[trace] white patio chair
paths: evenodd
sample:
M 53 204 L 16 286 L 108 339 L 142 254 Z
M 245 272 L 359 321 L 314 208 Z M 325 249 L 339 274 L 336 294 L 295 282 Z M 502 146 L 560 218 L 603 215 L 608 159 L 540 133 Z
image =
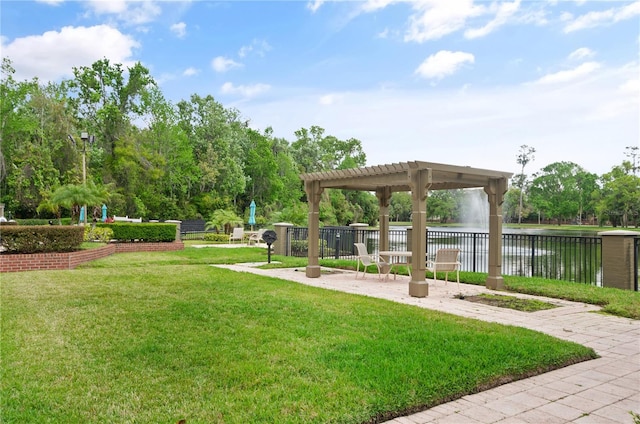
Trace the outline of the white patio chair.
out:
M 229 239 L 229 243 L 234 243 L 237 239 L 241 243 L 243 242 L 244 236 L 244 229 L 240 227 L 235 227 L 237 228 L 233 228 L 233 231 L 231 235 L 230 233 Z
M 448 282 L 448 272 L 456 272 L 456 276 L 458 287 L 459 289 L 459 269 L 461 264 L 459 261 L 460 249 L 450 249 L 439 249 L 436 253 L 435 260 L 428 260 L 426 264 L 426 270 L 433 273 L 434 284 L 436 280 L 436 272 L 445 272 L 445 286 Z
M 380 279 L 382 275 L 382 271 L 381 267 L 388 266 L 389 264 L 375 255 L 369 254 L 366 247 L 364 243 L 354 243 L 355 246 L 358 252 L 357 259 L 357 265 L 356 278 L 358 278 L 359 268 L 361 263 L 363 266 L 363 278 L 366 278 L 366 270 L 368 266 L 373 264 L 377 267 L 378 273 L 378 278 Z
M 249 243 L 253 242 L 257 244 L 258 243 L 262 240 L 262 236 L 266 230 L 267 229 L 260 229 L 256 232 L 258 233 L 254 233 L 250 234 L 249 239 Z

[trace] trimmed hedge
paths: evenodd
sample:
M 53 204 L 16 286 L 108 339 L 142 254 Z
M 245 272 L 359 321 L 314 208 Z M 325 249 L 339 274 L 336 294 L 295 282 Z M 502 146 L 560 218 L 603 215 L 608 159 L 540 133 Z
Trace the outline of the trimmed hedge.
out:
M 176 238 L 176 225 L 169 223 L 107 223 L 103 224 L 96 224 L 96 227 L 103 228 L 110 228 L 113 232 L 113 239 L 122 242 L 144 241 L 145 242 L 174 242 Z
M 5 226 L 3 225 L 1 230 L 0 239 L 0 244 L 6 249 L 5 253 L 23 253 L 21 254 L 56 252 L 66 252 L 78 250 L 83 242 L 84 234 L 84 227 L 78 226 Z
M 30 226 L 45 225 L 50 225 L 50 221 L 54 225 L 72 225 L 71 218 L 61 218 L 59 223 L 58 218 L 52 218 L 50 219 L 17 219 L 18 225 Z
M 228 234 L 220 233 L 206 233 L 204 236 L 204 240 L 207 241 L 225 243 L 229 242 L 229 236 Z

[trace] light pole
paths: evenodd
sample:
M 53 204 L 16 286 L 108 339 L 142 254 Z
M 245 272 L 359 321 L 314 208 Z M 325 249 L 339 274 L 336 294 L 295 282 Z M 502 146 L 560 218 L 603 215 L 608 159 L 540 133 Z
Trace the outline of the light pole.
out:
M 86 132 L 81 132 L 81 138 L 83 142 L 82 151 L 82 167 L 83 185 L 86 189 L 86 147 L 87 141 L 92 145 L 95 139 L 95 138 L 92 134 L 91 136 Z M 83 205 L 84 211 L 84 217 L 83 224 L 86 225 L 87 223 L 87 217 L 88 213 L 87 208 L 87 204 Z M 76 144 L 75 139 L 70 135 L 67 137 L 72 141 L 75 146 Z

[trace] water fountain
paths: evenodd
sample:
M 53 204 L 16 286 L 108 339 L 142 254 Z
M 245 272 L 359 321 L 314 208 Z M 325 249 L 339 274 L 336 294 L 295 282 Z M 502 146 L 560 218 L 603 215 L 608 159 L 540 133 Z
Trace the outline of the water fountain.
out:
M 488 232 L 489 214 L 489 205 L 486 193 L 480 189 L 473 189 L 471 190 L 465 190 L 461 211 L 461 221 L 466 227 L 483 232 Z

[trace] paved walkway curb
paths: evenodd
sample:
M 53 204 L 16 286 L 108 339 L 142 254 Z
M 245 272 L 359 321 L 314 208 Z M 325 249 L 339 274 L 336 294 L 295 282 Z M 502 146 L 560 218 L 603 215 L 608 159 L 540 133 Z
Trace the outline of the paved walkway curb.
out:
M 380 298 L 477 319 L 528 328 L 593 348 L 602 357 L 504 385 L 443 404 L 416 414 L 391 420 L 386 424 L 459 424 L 490 423 L 513 424 L 527 423 L 634 424 L 630 410 L 640 415 L 640 321 L 593 313 L 598 307 L 575 302 L 509 293 L 518 297 L 539 299 L 558 305 L 558 308 L 529 313 L 463 301 L 453 298 L 457 294 L 469 295 L 492 292 L 484 287 L 464 284 L 438 282 L 430 285 L 428 298 L 415 298 L 408 295 L 407 277 L 386 281 L 380 280 L 374 275 L 356 280 L 353 272 L 329 272 L 318 278 L 307 278 L 303 269 L 257 269 L 255 263 L 219 266 L 229 269 L 285 279 L 312 286 Z

